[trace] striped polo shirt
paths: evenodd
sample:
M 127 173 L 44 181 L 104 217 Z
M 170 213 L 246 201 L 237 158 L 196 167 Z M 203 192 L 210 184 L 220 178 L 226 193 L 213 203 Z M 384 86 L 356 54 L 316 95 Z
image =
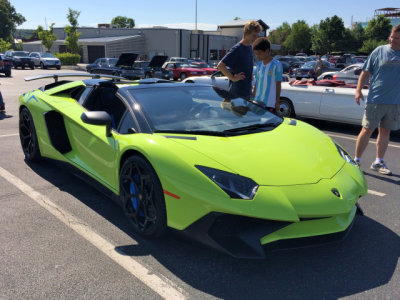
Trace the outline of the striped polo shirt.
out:
M 282 65 L 277 59 L 272 59 L 268 64 L 264 65 L 263 61 L 259 61 L 256 66 L 255 78 L 256 80 L 256 89 L 255 96 L 254 100 L 264 102 L 268 107 L 275 108 L 276 96 L 276 82 L 282 81 L 282 74 L 283 72 Z

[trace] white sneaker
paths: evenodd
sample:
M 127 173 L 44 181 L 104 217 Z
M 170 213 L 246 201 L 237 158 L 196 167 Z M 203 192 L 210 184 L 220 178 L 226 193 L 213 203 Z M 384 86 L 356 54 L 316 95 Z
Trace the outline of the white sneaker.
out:
M 382 160 L 380 163 L 372 163 L 370 168 L 373 170 L 378 172 L 384 175 L 392 175 L 392 174 L 391 170 L 388 169 L 386 165 Z

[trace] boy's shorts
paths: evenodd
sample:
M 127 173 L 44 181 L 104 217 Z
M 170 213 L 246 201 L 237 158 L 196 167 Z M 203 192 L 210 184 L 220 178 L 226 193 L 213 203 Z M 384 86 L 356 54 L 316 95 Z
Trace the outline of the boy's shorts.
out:
M 367 128 L 373 129 L 374 128 L 381 127 L 390 130 L 395 130 L 399 129 L 400 123 L 400 105 L 396 104 L 385 104 L 367 103 L 365 107 L 364 114 L 362 121 L 362 127 Z

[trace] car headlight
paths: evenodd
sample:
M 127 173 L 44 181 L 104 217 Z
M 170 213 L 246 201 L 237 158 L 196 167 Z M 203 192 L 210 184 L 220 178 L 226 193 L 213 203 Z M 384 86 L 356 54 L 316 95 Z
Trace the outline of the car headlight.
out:
M 354 160 L 347 152 L 347 151 L 342 148 L 342 147 L 335 143 L 335 145 L 338 151 L 341 156 L 345 161 L 354 165 L 358 165 L 357 164 Z
M 232 198 L 243 199 L 249 200 L 253 199 L 258 189 L 258 184 L 251 179 L 246 177 L 216 169 L 203 166 L 196 165 L 196 167 L 216 184 L 225 192 Z

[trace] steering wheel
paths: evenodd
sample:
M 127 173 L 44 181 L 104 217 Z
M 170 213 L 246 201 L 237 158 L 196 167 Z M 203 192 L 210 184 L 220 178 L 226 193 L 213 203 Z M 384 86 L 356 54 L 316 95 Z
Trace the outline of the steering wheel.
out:
M 198 103 L 196 104 L 189 110 L 189 114 L 190 116 L 194 116 L 194 117 L 198 114 L 199 114 L 205 109 L 211 105 L 204 103 Z

